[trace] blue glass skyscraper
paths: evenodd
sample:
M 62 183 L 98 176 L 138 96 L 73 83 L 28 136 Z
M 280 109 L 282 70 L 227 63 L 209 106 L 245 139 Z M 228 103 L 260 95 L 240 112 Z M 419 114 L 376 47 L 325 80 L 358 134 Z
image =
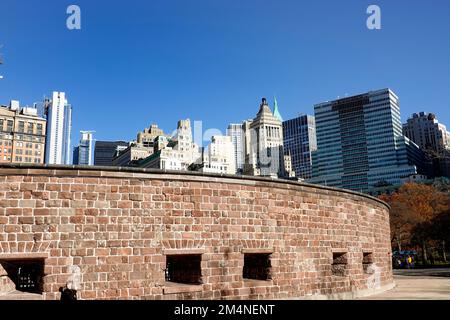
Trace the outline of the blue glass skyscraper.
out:
M 93 131 L 81 131 L 82 135 L 78 146 L 74 148 L 73 157 L 73 164 L 78 165 L 92 165 L 93 163 L 92 151 L 93 151 L 92 145 L 93 143 Z
M 398 97 L 389 88 L 315 105 L 315 111 L 317 142 L 317 151 L 313 152 L 313 177 L 309 182 L 359 191 L 368 192 L 380 184 L 400 184 L 400 178 L 419 173 L 423 170 L 422 156 L 418 146 L 403 136 Z
M 301 115 L 301 116 L 283 122 L 284 152 L 291 155 L 292 164 L 292 168 L 298 178 L 307 179 L 312 178 L 312 159 L 311 155 L 317 148 L 315 124 L 315 120 L 313 116 L 307 115 Z

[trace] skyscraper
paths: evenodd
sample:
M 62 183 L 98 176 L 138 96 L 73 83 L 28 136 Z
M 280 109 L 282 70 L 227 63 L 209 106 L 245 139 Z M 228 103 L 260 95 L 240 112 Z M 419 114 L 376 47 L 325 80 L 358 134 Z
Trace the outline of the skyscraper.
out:
M 190 119 L 184 120 L 178 120 L 177 132 L 174 138 L 178 143 L 174 146 L 174 150 L 178 150 L 180 153 L 182 167 L 187 169 L 191 164 L 196 163 L 201 163 L 202 157 L 202 149 L 194 142 L 192 132 Z
M 419 146 L 422 150 L 429 150 L 439 154 L 444 152 L 446 150 L 450 150 L 450 132 L 448 132 L 446 126 L 438 122 L 435 115 L 431 113 L 420 112 L 419 114 L 415 113 L 407 120 L 407 123 L 403 124 L 403 134 Z
M 381 184 L 399 184 L 401 178 L 418 173 L 423 164 L 417 163 L 420 158 L 420 151 L 418 147 L 402 134 L 402 130 L 398 97 L 388 88 L 355 96 L 315 105 L 315 111 L 317 142 L 317 151 L 313 152 L 313 177 L 309 182 L 359 191 L 367 192 Z
M 284 121 L 283 126 L 284 152 L 291 154 L 292 164 L 292 168 L 298 178 L 309 179 L 312 177 L 312 152 L 317 149 L 315 118 L 309 115 L 302 115 L 296 118 Z
M 450 134 L 445 125 L 439 123 L 435 115 L 431 113 L 420 112 L 419 114 L 415 113 L 407 120 L 407 123 L 403 124 L 403 134 L 420 147 L 425 153 L 428 161 L 432 167 L 432 176 L 443 176 L 450 177 Z
M 118 151 L 122 151 L 128 147 L 129 143 L 124 141 L 95 141 L 94 160 L 94 166 L 112 166 L 112 161 L 117 152 Z
M 245 136 L 244 131 L 243 124 L 230 124 L 227 129 L 227 135 L 231 137 L 232 143 L 234 147 L 234 154 L 236 173 L 242 173 L 244 167 L 245 157 L 244 153 L 245 149 Z
M 260 176 L 284 176 L 284 166 L 283 137 L 282 122 L 274 116 L 267 103 L 267 99 L 263 98 L 259 111 L 254 119 L 249 125 L 250 134 L 246 136 L 250 143 L 246 142 L 246 158 L 244 168 L 244 174 Z
M 67 100 L 64 92 L 53 92 L 52 100 L 48 99 L 44 101 L 45 112 L 47 119 L 46 152 L 45 157 L 45 162 L 48 164 L 70 164 L 71 144 L 72 109 L 72 107 Z
M 93 161 L 92 160 L 92 155 L 93 131 L 80 131 L 81 135 L 81 138 L 78 146 L 74 148 L 73 159 L 73 164 L 78 165 L 92 165 Z

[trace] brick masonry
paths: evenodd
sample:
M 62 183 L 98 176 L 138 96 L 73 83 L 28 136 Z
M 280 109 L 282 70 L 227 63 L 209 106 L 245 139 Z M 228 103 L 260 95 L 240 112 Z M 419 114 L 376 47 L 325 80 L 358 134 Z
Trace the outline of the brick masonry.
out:
M 47 299 L 60 299 L 59 288 L 68 284 L 77 288 L 79 299 L 280 299 L 303 298 L 341 298 L 365 295 L 393 285 L 389 232 L 389 209 L 386 204 L 374 198 L 352 192 L 292 182 L 251 177 L 246 178 L 174 172 L 168 173 L 146 169 L 133 169 L 93 168 L 65 166 L 4 166 L 0 166 L 0 261 L 15 258 L 45 258 L 42 298 Z M 166 256 L 170 254 L 201 254 L 202 285 L 181 285 L 165 281 Z M 266 281 L 243 279 L 244 253 L 271 253 L 271 279 Z M 344 272 L 336 274 L 333 270 L 333 256 L 336 252 L 345 253 Z M 363 253 L 371 253 L 372 268 L 363 265 Z M 0 285 L 10 285 L 0 267 Z

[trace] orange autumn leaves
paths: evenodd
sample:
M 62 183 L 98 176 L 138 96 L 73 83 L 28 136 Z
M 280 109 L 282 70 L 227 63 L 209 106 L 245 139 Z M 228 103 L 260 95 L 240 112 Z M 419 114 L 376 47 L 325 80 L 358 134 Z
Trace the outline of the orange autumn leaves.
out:
M 421 224 L 432 222 L 437 216 L 450 209 L 449 195 L 432 186 L 413 183 L 406 183 L 395 193 L 391 195 L 382 195 L 378 197 L 391 205 L 390 218 L 392 240 L 397 242 L 401 249 L 401 243 L 405 241 L 409 243 L 414 229 Z

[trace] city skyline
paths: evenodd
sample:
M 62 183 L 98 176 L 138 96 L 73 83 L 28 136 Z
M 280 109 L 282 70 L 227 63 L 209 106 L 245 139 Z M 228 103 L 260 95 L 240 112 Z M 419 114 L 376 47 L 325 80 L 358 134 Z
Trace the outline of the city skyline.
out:
M 352 2 L 338 5 L 325 0 L 318 4 L 302 4 L 286 2 L 280 7 L 272 3 L 244 4 L 238 7 L 202 2 L 190 5 L 179 3 L 175 6 L 157 1 L 151 4 L 136 2 L 127 8 L 112 4 L 77 1 L 82 11 L 82 30 L 70 31 L 65 27 L 66 5 L 47 2 L 32 10 L 21 1 L 6 1 L 11 14 L 0 21 L 0 41 L 5 64 L 1 66 L 4 77 L 0 83 L 0 102 L 5 104 L 14 98 L 29 106 L 55 91 L 65 91 L 74 107 L 73 132 L 93 128 L 98 140 L 132 140 L 134 131 L 156 122 L 165 131 L 173 130 L 173 119 L 202 120 L 204 128 L 218 128 L 225 134 L 227 125 L 252 116 L 254 103 L 262 97 L 277 97 L 279 109 L 285 119 L 291 119 L 301 114 L 313 114 L 313 104 L 389 86 L 400 96 L 402 123 L 414 112 L 435 112 L 441 123 L 450 124 L 450 117 L 446 112 L 444 95 L 450 81 L 449 45 L 440 41 L 449 23 L 444 17 L 449 3 L 438 3 L 442 10 L 425 6 L 413 6 L 403 0 L 394 4 L 378 0 L 383 16 L 382 30 L 368 30 L 365 25 L 367 4 Z M 61 39 L 62 56 L 47 50 L 42 54 L 38 44 L 54 38 Z M 37 13 L 47 23 L 30 28 Z M 388 55 L 382 55 L 388 45 L 395 45 L 396 50 Z M 107 31 L 117 37 L 104 39 L 99 36 Z M 220 11 L 226 18 L 212 19 Z M 328 19 L 326 26 L 320 26 L 320 19 Z M 424 48 L 415 48 L 418 40 Z M 56 76 L 62 70 L 67 77 Z M 162 18 L 157 14 L 172 12 Z M 130 17 L 119 15 L 124 10 Z M 219 118 L 216 110 L 224 110 Z M 109 121 L 101 121 L 106 113 Z M 129 56 L 130 48 L 137 52 Z M 408 6 L 408 12 L 404 13 L 403 6 Z M 132 112 L 122 113 L 124 107 Z M 75 134 L 71 141 L 78 141 Z
M 295 313 L 276 301 L 385 300 L 450 300 L 450 116 L 447 95 L 450 85 L 450 1 L 436 0 L 431 4 L 416 0 L 307 0 L 205 0 L 53 1 L 0 0 L 0 34 L 0 300 L 154 300 L 148 310 L 167 314 L 168 318 L 283 317 Z

